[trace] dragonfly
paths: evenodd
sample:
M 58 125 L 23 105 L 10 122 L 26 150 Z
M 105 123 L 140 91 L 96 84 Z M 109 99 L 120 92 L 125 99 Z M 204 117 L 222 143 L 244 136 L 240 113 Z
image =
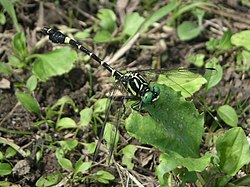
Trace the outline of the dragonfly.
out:
M 115 80 L 115 82 L 120 84 L 132 97 L 136 102 L 131 105 L 131 108 L 140 112 L 141 112 L 144 105 L 156 103 L 155 102 L 159 99 L 160 95 L 160 88 L 156 85 L 152 86 L 150 85 L 151 81 L 147 81 L 145 77 L 144 78 L 144 73 L 150 70 L 150 69 L 134 71 L 128 71 L 124 73 L 117 70 L 112 67 L 106 62 L 93 53 L 77 41 L 68 37 L 68 36 L 57 30 L 49 27 L 44 27 L 42 30 L 43 33 L 49 36 L 49 38 L 53 43 L 64 44 L 70 45 L 75 48 L 78 49 L 86 54 L 101 65 L 108 71 L 109 71 Z M 99 148 L 101 143 L 104 130 L 106 122 L 105 122 L 98 140 L 95 153 Z M 177 70 L 179 72 L 179 76 L 185 76 L 186 68 Z M 163 73 L 167 70 L 162 69 L 154 71 L 159 74 Z M 216 70 L 213 68 L 205 68 L 208 70 Z M 108 113 L 106 110 L 106 114 L 105 118 L 107 118 Z M 111 109 L 108 105 L 107 110 Z M 96 152 L 94 158 L 94 160 L 96 156 Z

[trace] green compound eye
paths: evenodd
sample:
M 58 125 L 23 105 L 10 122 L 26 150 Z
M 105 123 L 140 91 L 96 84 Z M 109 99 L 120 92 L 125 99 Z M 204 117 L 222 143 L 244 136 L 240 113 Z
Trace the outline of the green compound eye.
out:
M 153 89 L 153 91 L 159 95 L 160 93 L 160 88 L 158 86 L 154 86 Z
M 146 104 L 148 104 L 152 102 L 153 97 L 153 93 L 150 91 L 146 93 L 145 94 L 142 99 L 142 102 Z

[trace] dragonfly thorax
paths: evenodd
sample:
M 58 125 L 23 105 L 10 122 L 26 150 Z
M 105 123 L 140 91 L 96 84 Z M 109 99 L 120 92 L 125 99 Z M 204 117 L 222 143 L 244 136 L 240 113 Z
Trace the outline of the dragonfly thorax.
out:
M 126 90 L 134 96 L 141 99 L 141 101 L 140 103 L 150 104 L 156 101 L 159 97 L 160 91 L 159 87 L 155 86 L 151 88 L 150 88 L 149 84 L 140 73 L 136 72 L 128 72 L 121 76 L 121 77 L 119 81 L 120 82 L 122 83 Z

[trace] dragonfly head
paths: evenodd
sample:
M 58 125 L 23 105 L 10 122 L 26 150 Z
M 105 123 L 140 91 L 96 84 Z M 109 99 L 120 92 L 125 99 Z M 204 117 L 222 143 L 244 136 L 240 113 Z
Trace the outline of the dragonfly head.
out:
M 157 100 L 158 100 L 160 93 L 160 88 L 158 86 L 154 86 L 153 85 L 152 90 L 150 90 L 144 94 L 144 96 L 142 98 L 142 102 L 146 104 L 150 104 L 156 101 Z

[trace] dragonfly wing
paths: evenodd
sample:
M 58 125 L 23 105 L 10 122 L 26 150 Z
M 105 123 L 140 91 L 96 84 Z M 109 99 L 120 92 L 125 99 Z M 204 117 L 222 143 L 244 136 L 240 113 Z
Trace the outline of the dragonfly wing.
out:
M 125 97 L 124 96 L 120 97 L 119 95 L 117 98 L 117 96 L 122 88 L 122 86 L 120 89 L 120 84 L 118 83 L 116 83 L 111 90 L 109 99 L 107 100 L 105 112 L 105 117 L 103 125 L 100 132 L 99 137 L 94 154 L 93 160 L 95 161 L 96 160 L 103 140 L 105 140 L 107 144 L 107 146 L 109 150 L 109 155 L 108 164 L 110 161 L 110 159 L 113 153 L 114 149 L 117 144 L 119 139 L 117 138 L 120 136 L 117 136 L 118 132 L 118 128 L 122 113 L 119 112 L 122 111 L 121 106 L 120 108 L 121 105 L 114 104 L 114 102 L 118 99 L 122 100 L 122 104 Z M 118 114 L 117 112 L 115 113 L 119 116 L 116 116 L 117 120 L 115 121 L 115 125 L 113 125 L 110 123 L 108 123 L 109 118 L 111 111 L 118 111 Z M 113 108 L 114 106 L 119 107 L 118 110 L 117 110 Z
M 99 133 L 99 137 L 94 154 L 93 158 L 94 162 L 97 158 L 100 148 L 103 138 L 105 128 L 108 121 L 109 115 L 110 113 L 113 100 L 117 87 L 117 85 L 115 84 L 110 93 L 110 98 L 107 100 L 105 108 L 105 116 L 103 125 L 101 129 L 101 132 Z
M 171 69 L 173 70 L 165 69 L 154 70 L 152 69 L 140 70 L 138 71 L 150 80 L 155 81 L 160 84 L 165 84 L 165 85 L 170 87 L 176 91 L 180 91 L 183 97 L 191 97 L 194 93 L 200 89 L 202 85 L 207 83 L 207 80 L 202 76 L 206 75 L 206 79 L 207 78 L 216 74 L 216 69 L 212 68 L 196 69 L 198 68 L 180 68 L 176 69 Z

